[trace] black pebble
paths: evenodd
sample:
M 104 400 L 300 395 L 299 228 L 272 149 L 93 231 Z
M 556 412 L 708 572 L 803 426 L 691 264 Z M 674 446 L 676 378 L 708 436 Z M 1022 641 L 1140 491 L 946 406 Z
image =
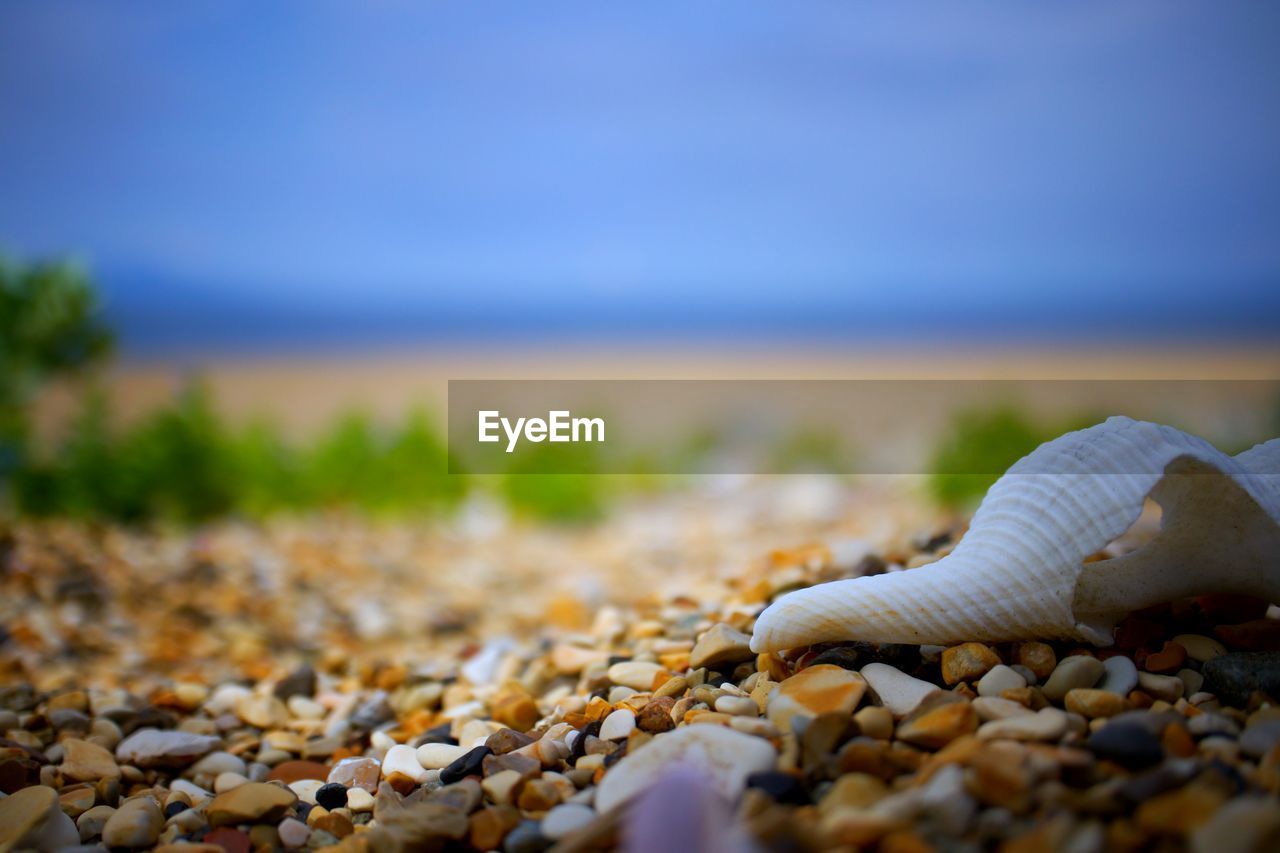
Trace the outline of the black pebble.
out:
M 806 803 L 807 799 L 803 785 L 800 779 L 791 774 L 778 771 L 763 771 L 749 775 L 746 782 L 747 788 L 756 788 L 762 790 L 776 801 L 787 803 Z
M 444 724 L 428 730 L 421 735 L 415 743 L 415 747 L 429 743 L 439 743 L 444 744 L 457 745 L 457 741 L 451 735 L 452 723 L 444 723 Z
M 1220 656 L 1204 663 L 1201 670 L 1205 680 L 1203 689 L 1214 694 L 1224 702 L 1237 707 L 1245 707 L 1254 691 L 1259 691 L 1271 695 L 1280 695 L 1280 652 L 1236 652 Z
M 303 665 L 296 669 L 276 684 L 273 692 L 276 697 L 284 701 L 294 696 L 299 696 L 309 697 L 313 696 L 316 688 L 317 677 L 314 669 L 308 665 Z
M 859 663 L 861 656 L 858 649 L 852 646 L 842 646 L 825 650 L 819 654 L 811 661 L 810 665 L 828 664 L 838 666 L 848 670 L 856 670 L 860 668 Z
M 588 736 L 598 736 L 602 726 L 602 722 L 598 720 L 587 724 L 582 731 L 580 735 L 575 741 L 574 745 L 571 751 L 571 763 L 576 763 L 577 759 L 585 755 L 586 740 Z
M 347 788 L 339 783 L 329 783 L 316 790 L 315 797 L 317 804 L 330 811 L 347 806 Z
M 166 806 L 164 810 L 164 815 L 166 819 L 170 818 L 178 814 L 191 808 L 189 805 L 180 801 L 174 801 Z
M 1105 725 L 1089 737 L 1087 746 L 1098 757 L 1114 761 L 1129 769 L 1138 769 L 1148 767 L 1163 760 L 1164 752 L 1160 740 L 1144 726 L 1134 723 L 1113 722 Z
M 483 759 L 492 754 L 492 750 L 486 746 L 477 746 L 441 770 L 440 779 L 441 783 L 446 785 L 458 782 L 470 775 L 481 775 Z

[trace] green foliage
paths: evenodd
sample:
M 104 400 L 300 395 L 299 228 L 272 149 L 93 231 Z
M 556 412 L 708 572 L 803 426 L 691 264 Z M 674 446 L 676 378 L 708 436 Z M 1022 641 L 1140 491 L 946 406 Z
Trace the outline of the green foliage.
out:
M 598 518 L 604 511 L 609 490 L 615 483 L 614 476 L 591 472 L 599 470 L 598 452 L 593 445 L 576 445 L 571 448 L 563 445 L 536 444 L 519 454 L 505 473 L 498 478 L 500 494 L 513 509 L 523 514 L 543 519 L 576 522 Z
M 0 258 L 0 478 L 16 473 L 26 458 L 29 433 L 27 410 L 31 397 L 42 383 L 55 376 L 72 373 L 103 359 L 112 347 L 112 335 L 100 318 L 95 292 L 84 270 L 68 263 L 49 263 L 23 266 Z M 26 473 L 28 487 L 44 476 L 33 470 Z
M 772 449 L 770 470 L 782 473 L 840 473 L 848 470 L 847 450 L 842 443 L 840 436 L 830 431 L 804 428 L 787 435 Z
M 283 512 L 338 508 L 374 513 L 430 512 L 453 505 L 464 495 L 465 477 L 448 473 L 446 445 L 426 412 L 414 411 L 399 430 L 382 431 L 363 413 L 348 413 L 311 446 L 288 444 L 270 422 L 259 420 L 236 432 L 221 421 L 204 386 L 193 382 L 170 404 L 128 429 L 112 430 L 106 400 L 99 394 L 89 394 L 64 443 L 46 459 L 28 459 L 12 479 L 12 496 L 23 513 L 136 523 L 157 520 L 191 523 L 235 512 L 256 518 Z
M 975 504 L 1009 467 L 1041 444 L 1067 432 L 1086 427 L 1102 419 L 1085 416 L 1051 424 L 1036 423 L 1014 405 L 1007 404 L 989 408 L 958 413 L 934 451 L 930 462 L 928 487 L 933 498 L 945 506 L 964 507 Z

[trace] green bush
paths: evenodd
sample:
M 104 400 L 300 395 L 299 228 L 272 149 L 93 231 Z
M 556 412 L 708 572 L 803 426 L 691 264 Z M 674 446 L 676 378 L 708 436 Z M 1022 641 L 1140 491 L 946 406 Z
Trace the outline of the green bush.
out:
M 943 506 L 965 508 L 975 505 L 1010 466 L 1042 444 L 1068 432 L 1082 429 L 1102 421 L 1104 417 L 1085 414 L 1049 423 L 1038 423 L 1011 403 L 988 408 L 964 411 L 957 414 L 932 454 L 928 484 L 932 497 Z
M 28 405 L 37 389 L 50 378 L 70 374 L 103 360 L 112 348 L 112 335 L 101 319 L 95 291 L 84 270 L 70 263 L 17 264 L 0 257 L 0 481 L 11 475 L 21 480 L 14 488 L 37 488 L 36 483 L 49 473 L 33 467 L 21 472 L 29 453 Z

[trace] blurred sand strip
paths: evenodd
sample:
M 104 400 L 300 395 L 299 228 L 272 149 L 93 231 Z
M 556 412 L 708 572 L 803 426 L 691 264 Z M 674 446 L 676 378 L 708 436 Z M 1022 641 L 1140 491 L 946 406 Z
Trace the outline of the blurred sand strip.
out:
M 289 434 L 306 434 L 325 425 L 338 413 L 357 407 L 380 419 L 393 419 L 419 404 L 443 414 L 448 380 L 472 378 L 707 379 L 1280 379 L 1280 346 L 1211 346 L 972 347 L 961 349 L 921 346 L 743 348 L 675 346 L 648 346 L 484 347 L 390 352 L 203 359 L 193 358 L 127 362 L 114 366 L 101 378 L 119 417 L 129 421 L 165 402 L 191 377 L 203 377 L 225 415 L 237 423 L 260 415 L 273 419 Z M 39 404 L 38 423 L 44 436 L 53 437 L 77 405 L 79 385 L 64 385 L 47 392 Z

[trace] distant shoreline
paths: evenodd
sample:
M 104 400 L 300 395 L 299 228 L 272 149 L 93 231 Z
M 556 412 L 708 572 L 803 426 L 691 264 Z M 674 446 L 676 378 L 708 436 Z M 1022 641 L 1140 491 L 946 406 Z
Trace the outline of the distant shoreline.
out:
M 537 347 L 521 344 L 401 348 L 338 353 L 124 358 L 105 371 L 99 379 L 120 418 L 133 419 L 171 400 L 183 383 L 197 376 L 208 385 L 222 413 L 236 423 L 267 415 L 289 433 L 306 433 L 322 426 L 340 412 L 356 408 L 380 419 L 396 419 L 417 405 L 444 413 L 448 379 L 474 378 L 723 379 L 1280 379 L 1280 343 L 1267 344 L 1043 346 L 975 345 L 960 347 L 925 342 L 833 347 L 820 343 L 785 346 L 647 346 L 625 341 L 611 346 L 576 344 Z M 78 407 L 81 384 L 64 384 L 50 389 L 38 403 L 37 422 L 42 432 L 57 430 Z

